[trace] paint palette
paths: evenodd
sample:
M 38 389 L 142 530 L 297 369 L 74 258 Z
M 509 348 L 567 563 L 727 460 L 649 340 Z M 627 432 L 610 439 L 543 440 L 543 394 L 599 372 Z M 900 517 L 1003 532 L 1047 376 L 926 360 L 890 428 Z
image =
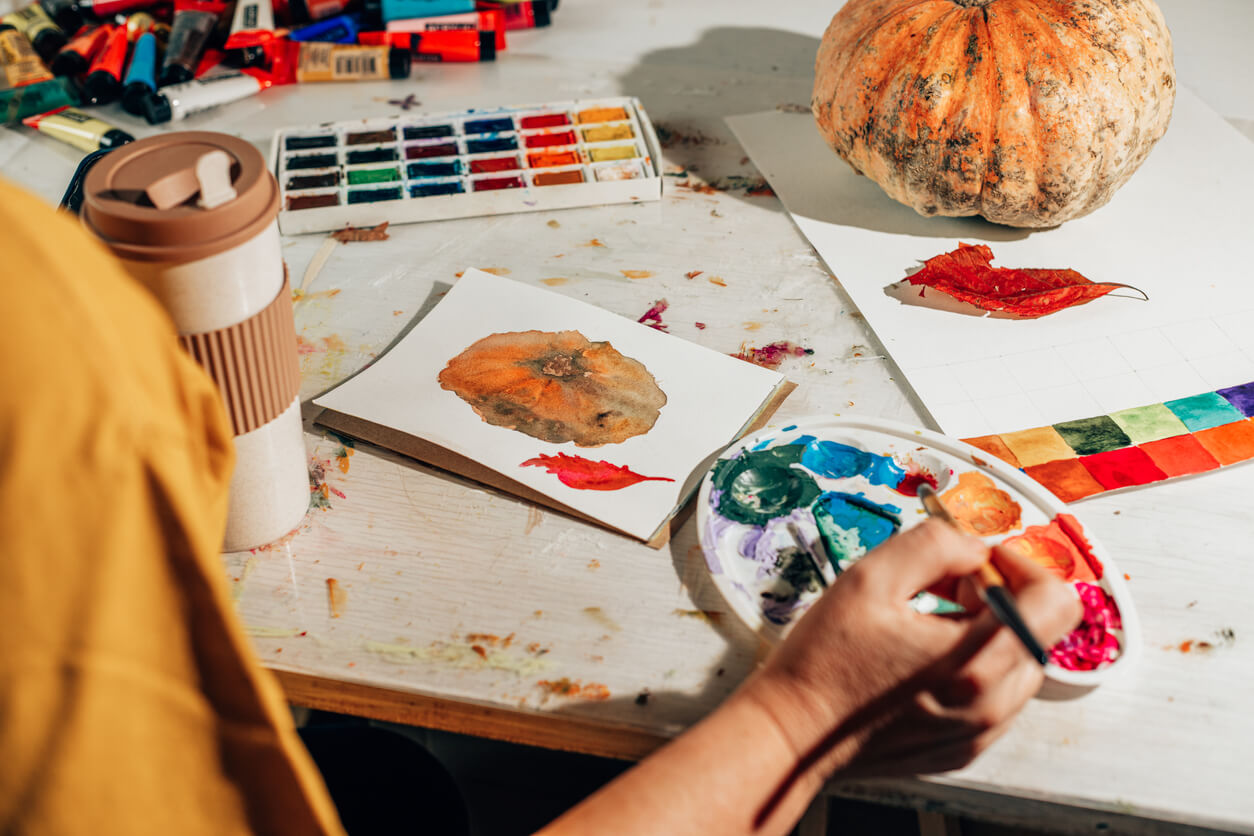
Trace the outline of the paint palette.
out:
M 483 110 L 340 122 L 277 131 L 271 147 L 271 165 L 281 189 L 280 230 L 286 234 L 333 230 L 349 225 L 370 226 L 387 221 L 391 224 L 661 199 L 660 149 L 652 124 L 636 98 L 613 98 Z
M 792 623 L 822 594 L 823 583 L 815 562 L 830 566 L 835 576 L 893 535 L 927 518 L 916 491 L 921 482 L 931 482 L 961 526 L 991 545 L 1006 542 L 1072 585 L 1085 606 L 1082 625 L 1051 650 L 1047 678 L 1070 685 L 1091 686 L 1127 667 L 1141 648 L 1139 622 L 1124 580 L 1111 559 L 1058 500 L 1025 475 L 998 460 L 985 460 L 977 449 L 938 434 L 888 422 L 845 419 L 818 419 L 760 433 L 727 448 L 704 478 L 698 499 L 697 514 L 702 548 L 711 576 L 730 606 L 747 625 L 772 641 L 783 637 Z M 960 605 L 923 591 L 910 602 L 919 613 L 961 613 Z

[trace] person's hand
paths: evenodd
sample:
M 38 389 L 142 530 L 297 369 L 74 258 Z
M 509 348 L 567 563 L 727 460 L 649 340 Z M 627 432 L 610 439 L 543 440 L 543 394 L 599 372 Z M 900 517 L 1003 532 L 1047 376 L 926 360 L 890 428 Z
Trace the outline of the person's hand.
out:
M 933 773 L 963 767 L 1006 730 L 1013 717 L 1041 686 L 1043 671 L 1011 632 L 980 604 L 970 580 L 960 583 L 959 601 L 970 609 L 963 617 L 920 615 L 907 606 L 917 591 L 954 584 L 973 574 L 991 556 L 987 545 L 931 519 L 895 537 L 845 571 L 795 627 L 744 692 L 767 710 L 798 756 L 798 773 L 817 769 L 824 777 L 837 770 L 851 777 Z M 1002 574 L 1030 630 L 1048 648 L 1077 624 L 1083 611 L 1074 591 L 1032 561 L 1000 547 L 991 550 L 992 563 Z

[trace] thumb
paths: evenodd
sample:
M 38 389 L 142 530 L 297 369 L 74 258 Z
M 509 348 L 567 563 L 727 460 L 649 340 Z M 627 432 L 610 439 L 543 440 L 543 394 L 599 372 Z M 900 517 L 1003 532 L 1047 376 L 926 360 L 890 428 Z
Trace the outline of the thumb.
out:
M 874 584 L 894 599 L 905 600 L 922 590 L 948 579 L 972 574 L 989 559 L 989 548 L 979 539 L 965 535 L 940 520 L 930 519 L 890 539 L 849 570 L 861 568 L 866 574 L 866 580 Z

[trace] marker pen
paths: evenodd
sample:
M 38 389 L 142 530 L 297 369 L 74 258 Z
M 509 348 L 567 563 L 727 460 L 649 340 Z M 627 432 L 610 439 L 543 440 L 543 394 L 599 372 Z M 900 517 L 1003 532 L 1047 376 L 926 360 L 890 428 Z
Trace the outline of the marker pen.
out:
M 77 104 L 77 94 L 71 81 L 67 78 L 53 78 L 45 81 L 7 89 L 0 87 L 0 112 L 3 116 L 5 126 L 16 124 L 23 118 L 59 107 Z
M 0 24 L 0 89 L 10 89 L 28 86 L 48 81 L 53 77 L 39 57 L 28 38 L 21 32 L 9 24 Z
M 358 28 L 356 16 L 352 15 L 339 15 L 291 31 L 288 36 L 291 41 L 298 42 L 315 41 L 352 44 L 357 42 Z
M 144 104 L 144 116 L 151 125 L 183 119 L 192 114 L 249 97 L 270 85 L 257 70 L 245 70 L 237 73 L 226 73 L 164 87 L 147 97 Z
M 468 13 L 476 10 L 475 0 L 363 0 L 363 20 L 372 28 L 379 28 L 383 24 L 396 20 L 424 18 Z
M 47 15 L 52 19 L 63 32 L 76 34 L 83 24 L 82 14 L 75 0 L 39 0 L 39 4 Z
M 51 111 L 22 119 L 23 124 L 49 136 L 67 143 L 86 152 L 114 148 L 133 141 L 133 136 L 91 115 L 70 107 L 61 107 Z
M 179 84 L 192 79 L 198 62 L 221 15 L 226 10 L 226 4 L 209 0 L 177 0 L 175 7 L 174 22 L 159 77 L 160 86 Z
M 499 9 L 504 14 L 504 29 L 512 30 L 547 27 L 551 22 L 551 11 L 553 7 L 549 5 L 549 0 L 523 0 L 519 2 L 494 3 L 479 1 L 479 9 Z
M 461 62 L 494 61 L 496 56 L 494 32 L 468 30 L 452 30 L 431 32 L 359 32 L 359 42 L 363 44 L 386 45 L 411 52 L 413 61 L 424 62 Z
M 113 27 L 107 24 L 90 29 L 71 40 L 57 55 L 49 65 L 53 74 L 58 76 L 79 75 L 87 71 L 92 61 L 103 47 Z
M 237 50 L 234 56 L 239 66 L 258 66 L 267 62 L 266 45 L 274 39 L 274 18 L 271 0 L 237 0 L 229 36 L 224 46 L 227 52 Z
M 128 45 L 127 35 L 125 27 L 119 26 L 112 28 L 104 47 L 93 61 L 83 81 L 83 87 L 94 104 L 105 104 L 116 100 L 121 91 L 121 81 Z
M 316 42 L 305 42 L 294 45 L 298 51 L 295 70 L 295 79 L 299 82 L 328 82 L 400 79 L 409 77 L 412 57 L 407 50 L 378 46 L 344 45 Z
M 156 35 L 150 31 L 141 34 L 135 44 L 125 78 L 121 98 L 122 106 L 126 112 L 136 115 L 142 115 L 144 99 L 156 90 Z
M 157 5 L 162 0 L 79 0 L 79 9 L 85 15 L 95 20 L 110 21 L 120 14 L 125 14 L 136 10 L 149 8 Z
M 34 4 L 5 15 L 2 21 L 21 31 L 31 42 L 39 56 L 46 62 L 50 62 L 65 44 L 67 40 L 63 31 L 58 27 L 38 4 Z
M 293 24 L 304 24 L 322 20 L 342 14 L 349 4 L 349 0 L 288 0 L 288 11 Z
M 464 30 L 491 31 L 495 33 L 495 49 L 500 52 L 506 48 L 504 18 L 504 13 L 500 8 L 488 10 L 432 17 L 389 21 L 386 25 L 386 32 L 418 32 L 457 31 Z

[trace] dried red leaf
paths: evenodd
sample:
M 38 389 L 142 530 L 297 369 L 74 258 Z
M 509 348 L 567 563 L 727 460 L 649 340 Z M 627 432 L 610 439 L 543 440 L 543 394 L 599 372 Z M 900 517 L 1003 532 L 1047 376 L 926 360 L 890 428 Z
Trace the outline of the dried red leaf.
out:
M 623 489 L 643 481 L 675 481 L 666 477 L 649 477 L 632 472 L 627 466 L 617 466 L 604 461 L 597 462 L 583 457 L 559 453 L 553 456 L 542 454 L 519 465 L 545 467 L 549 472 L 556 475 L 561 482 L 569 487 L 581 490 L 597 490 L 606 491 Z
M 928 287 L 985 310 L 1009 314 L 1021 318 L 1036 318 L 1091 301 L 1119 288 L 1128 288 L 1143 293 L 1130 285 L 1115 283 L 1095 283 L 1073 269 L 1025 269 L 992 267 L 993 253 L 987 245 L 968 245 L 960 242 L 958 249 L 927 260 L 922 269 L 906 279 L 910 284 Z

